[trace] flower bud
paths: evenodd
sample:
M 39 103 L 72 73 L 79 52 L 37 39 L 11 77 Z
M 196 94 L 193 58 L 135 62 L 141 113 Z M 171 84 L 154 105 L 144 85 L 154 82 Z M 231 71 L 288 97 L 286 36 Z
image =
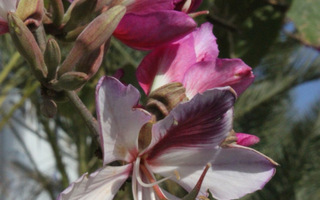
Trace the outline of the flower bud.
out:
M 20 18 L 29 28 L 34 29 L 35 29 L 40 26 L 44 13 L 44 9 L 43 0 L 20 0 L 16 12 L 17 14 Z
M 69 7 L 64 17 L 63 22 L 65 24 L 64 28 L 63 28 L 65 32 L 68 32 L 80 25 L 80 26 L 85 24 L 89 22 L 90 19 L 92 19 L 92 16 L 91 16 L 94 12 L 97 2 L 97 0 L 74 0 L 70 6 Z
M 52 38 L 48 40 L 44 54 L 44 59 L 47 66 L 48 70 L 47 80 L 49 81 L 55 78 L 57 68 L 60 63 L 61 59 L 61 54 L 60 49 L 58 43 Z
M 113 32 L 124 15 L 126 10 L 124 6 L 116 6 L 104 12 L 93 20 L 83 31 L 78 37 L 76 41 L 74 46 L 58 71 L 58 75 L 60 76 L 66 72 L 71 71 L 76 65 L 83 56 L 88 54 L 95 50 L 108 40 L 111 36 Z
M 52 15 L 52 19 L 53 23 L 57 26 L 60 26 L 61 25 L 64 14 L 64 9 L 63 5 L 62 0 L 52 0 L 50 1 L 53 9 Z
M 44 98 L 42 104 L 40 106 L 41 113 L 46 117 L 51 118 L 55 116 L 57 112 L 57 105 L 52 99 Z
M 59 91 L 60 90 L 75 90 L 81 87 L 88 79 L 88 75 L 82 72 L 67 72 L 60 77 L 58 81 L 54 80 L 53 87 L 55 89 Z
M 76 71 L 81 72 L 83 72 L 87 74 L 89 79 L 93 76 L 95 75 L 95 74 L 98 70 L 99 69 L 102 62 L 105 51 L 105 44 L 103 44 L 97 49 L 88 55 L 83 57 L 79 62 L 76 67 Z
M 9 31 L 12 38 L 12 40 L 20 54 L 24 57 L 30 66 L 35 76 L 40 82 L 44 82 L 47 75 L 47 70 L 42 53 L 35 39 L 30 31 L 18 16 L 14 13 L 8 13 L 8 21 Z

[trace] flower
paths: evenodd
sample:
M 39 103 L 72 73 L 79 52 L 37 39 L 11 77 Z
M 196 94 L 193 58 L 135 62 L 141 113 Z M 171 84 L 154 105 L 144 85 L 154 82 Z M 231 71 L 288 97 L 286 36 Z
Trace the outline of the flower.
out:
M 219 52 L 215 37 L 212 33 L 212 25 L 209 23 L 204 23 L 201 27 L 179 40 L 169 44 L 156 48 L 145 57 L 140 64 L 137 70 L 137 77 L 140 85 L 147 94 L 166 84 L 173 82 L 181 82 L 186 89 L 186 93 L 189 99 L 193 97 L 195 94 L 203 92 L 211 88 L 225 86 L 231 86 L 239 96 L 253 81 L 254 77 L 250 67 L 245 64 L 241 59 L 223 59 L 217 58 Z
M 16 10 L 19 0 L 2 0 L 0 3 L 0 35 L 7 33 L 9 31 L 8 26 L 7 17 L 7 13 L 11 11 L 12 12 L 14 12 Z
M 151 0 L 129 0 L 124 2 L 127 7 L 127 12 L 119 24 L 113 35 L 127 45 L 133 48 L 144 50 L 148 50 L 169 42 L 179 39 L 194 30 L 197 26 L 195 22 L 187 13 L 195 10 L 200 5 L 201 1 L 197 0 Z
M 158 183 L 155 179 L 154 174 L 158 174 L 179 184 L 188 191 L 192 189 L 195 181 L 200 177 L 204 167 L 208 163 L 212 164 L 204 179 L 199 195 L 207 195 L 208 188 L 214 197 L 220 199 L 235 199 L 262 188 L 268 182 L 275 172 L 275 164 L 271 159 L 252 149 L 234 144 L 219 146 L 232 130 L 233 106 L 236 96 L 234 91 L 229 87 L 223 87 L 211 89 L 196 95 L 189 101 L 180 104 L 173 109 L 168 116 L 157 122 L 151 122 L 151 114 L 141 108 L 136 107 L 139 100 L 140 95 L 137 89 L 130 85 L 126 86 L 114 77 L 104 77 L 99 81 L 96 91 L 96 101 L 98 121 L 100 126 L 101 146 L 103 154 L 103 167 L 89 176 L 85 174 L 72 184 L 59 195 L 59 200 L 68 199 L 112 199 L 118 190 L 128 177 L 132 177 L 132 188 L 134 200 L 154 200 L 160 195 L 173 200 L 178 198 L 159 188 Z M 126 163 L 122 166 L 106 166 L 113 161 L 119 161 Z

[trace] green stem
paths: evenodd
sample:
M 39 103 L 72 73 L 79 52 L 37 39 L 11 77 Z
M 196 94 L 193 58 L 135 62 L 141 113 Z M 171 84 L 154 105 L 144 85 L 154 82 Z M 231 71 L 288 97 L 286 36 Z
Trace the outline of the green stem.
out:
M 97 142 L 100 144 L 99 130 L 99 126 L 96 119 L 92 116 L 92 114 L 83 103 L 76 93 L 75 91 L 66 91 L 67 96 L 74 106 L 78 111 L 80 115 L 85 122 L 90 131 Z

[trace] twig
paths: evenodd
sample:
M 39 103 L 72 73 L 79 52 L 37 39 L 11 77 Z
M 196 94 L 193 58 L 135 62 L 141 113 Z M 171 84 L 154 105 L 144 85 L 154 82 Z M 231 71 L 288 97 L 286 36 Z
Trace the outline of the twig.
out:
M 85 122 L 87 126 L 92 134 L 95 140 L 100 144 L 99 130 L 99 126 L 96 119 L 93 117 L 91 113 L 83 103 L 76 93 L 75 91 L 66 91 L 66 93 L 69 99 L 78 111 L 82 118 Z

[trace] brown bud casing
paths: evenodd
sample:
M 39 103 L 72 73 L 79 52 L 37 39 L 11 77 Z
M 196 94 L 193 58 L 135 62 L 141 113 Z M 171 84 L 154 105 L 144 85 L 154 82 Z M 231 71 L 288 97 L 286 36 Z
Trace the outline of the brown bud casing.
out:
M 173 82 L 175 83 L 170 83 L 163 86 L 150 93 L 146 106 L 146 110 L 155 115 L 157 121 L 164 118 L 166 116 L 167 116 L 174 107 L 181 102 L 187 101 L 188 99 L 185 93 L 185 89 L 182 84 L 178 82 Z

